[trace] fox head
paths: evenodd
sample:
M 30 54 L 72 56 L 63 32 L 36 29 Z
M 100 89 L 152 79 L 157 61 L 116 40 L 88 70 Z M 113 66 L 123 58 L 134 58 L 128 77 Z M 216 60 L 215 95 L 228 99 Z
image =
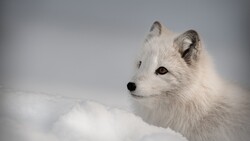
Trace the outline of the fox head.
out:
M 168 98 L 172 97 L 179 98 L 186 97 L 188 94 L 182 95 L 183 91 L 191 91 L 193 86 L 198 80 L 201 76 L 199 70 L 202 59 L 202 52 L 203 54 L 200 38 L 198 34 L 195 30 L 189 30 L 181 34 L 177 34 L 172 32 L 165 27 L 157 21 L 154 22 L 146 39 L 144 42 L 139 55 L 136 62 L 136 70 L 134 75 L 131 80 L 127 85 L 127 87 L 132 97 L 136 100 L 141 101 L 149 99 L 155 99 L 164 97 Z

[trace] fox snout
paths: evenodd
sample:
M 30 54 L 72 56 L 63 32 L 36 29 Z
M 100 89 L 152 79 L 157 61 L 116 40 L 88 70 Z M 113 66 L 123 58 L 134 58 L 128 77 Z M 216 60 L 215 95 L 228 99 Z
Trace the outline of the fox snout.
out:
M 127 85 L 127 89 L 130 91 L 135 91 L 136 89 L 136 84 L 133 82 L 129 82 Z

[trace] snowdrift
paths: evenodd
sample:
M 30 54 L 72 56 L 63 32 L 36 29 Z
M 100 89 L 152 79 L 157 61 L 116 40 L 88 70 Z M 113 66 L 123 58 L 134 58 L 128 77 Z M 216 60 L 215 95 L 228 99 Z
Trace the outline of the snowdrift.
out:
M 39 93 L 14 91 L 9 92 L 1 92 L 0 99 L 1 97 L 0 122 L 0 137 L 1 141 L 80 141 L 188 141 L 179 134 L 169 129 L 166 129 L 153 126 L 146 123 L 140 118 L 131 113 L 121 109 L 113 108 L 91 101 L 84 101 L 77 99 Z

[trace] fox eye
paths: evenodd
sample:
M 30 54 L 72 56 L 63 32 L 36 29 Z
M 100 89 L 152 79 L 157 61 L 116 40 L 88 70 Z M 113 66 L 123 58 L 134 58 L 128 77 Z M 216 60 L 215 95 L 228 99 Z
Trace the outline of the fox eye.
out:
M 137 67 L 140 68 L 142 62 L 140 61 L 139 60 Z
M 162 75 L 166 74 L 168 71 L 166 68 L 161 66 L 162 67 L 159 67 L 155 72 L 158 76 L 158 74 Z

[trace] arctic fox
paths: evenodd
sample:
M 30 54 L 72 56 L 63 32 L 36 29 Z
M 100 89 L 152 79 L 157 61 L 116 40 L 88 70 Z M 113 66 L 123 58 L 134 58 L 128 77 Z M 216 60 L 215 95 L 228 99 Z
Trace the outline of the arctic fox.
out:
M 136 114 L 140 116 L 147 122 L 154 125 L 167 128 L 168 127 L 182 134 L 190 141 L 250 141 L 250 99 L 249 92 L 234 85 L 232 85 L 224 81 L 219 77 L 214 69 L 213 64 L 208 54 L 202 44 L 198 33 L 194 30 L 189 30 L 181 34 L 177 34 L 170 31 L 156 20 L 152 26 L 142 48 L 137 61 L 135 74 L 127 86 L 132 98 L 132 102 Z

